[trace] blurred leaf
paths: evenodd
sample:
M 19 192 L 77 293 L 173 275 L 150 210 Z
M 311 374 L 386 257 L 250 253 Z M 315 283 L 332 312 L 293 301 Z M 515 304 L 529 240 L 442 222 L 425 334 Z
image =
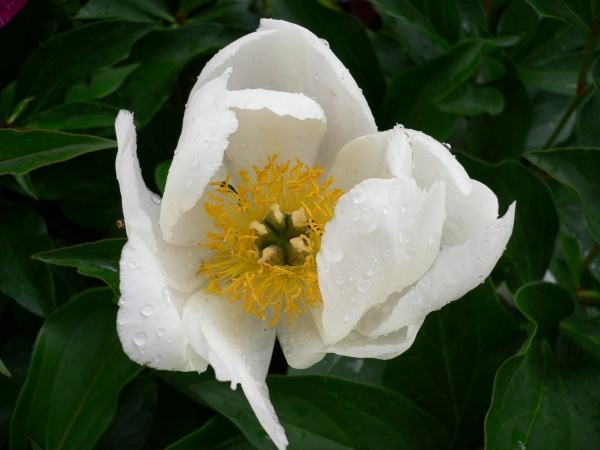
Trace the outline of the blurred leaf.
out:
M 24 125 L 29 128 L 33 128 L 64 131 L 85 130 L 95 128 L 112 127 L 119 110 L 116 107 L 100 103 L 71 103 L 69 104 L 60 105 L 33 115 L 28 118 Z
M 125 81 L 123 85 L 115 95 L 114 102 L 123 106 L 135 113 L 136 123 L 141 127 L 148 122 L 172 94 L 173 86 L 180 72 L 186 64 L 199 56 L 213 52 L 239 37 L 239 33 L 218 24 L 198 22 L 190 24 L 177 28 L 156 31 L 148 35 L 136 45 L 135 51 L 131 58 L 135 62 L 140 64 Z
M 181 9 L 185 12 L 189 14 L 190 13 L 195 9 L 209 5 L 213 0 L 182 0 L 181 3 Z
M 307 369 L 300 369 L 288 368 L 288 375 L 294 376 L 303 375 L 326 375 L 339 377 L 361 382 L 382 385 L 383 383 L 383 373 L 388 361 L 374 359 L 356 358 L 341 356 L 333 353 L 329 353 L 319 362 Z
M 222 416 L 218 415 L 211 419 L 199 429 L 168 446 L 165 450 L 196 450 L 200 449 L 207 450 L 253 450 L 255 448 L 231 422 Z
M 441 39 L 451 43 L 457 41 L 459 35 L 461 23 L 461 19 L 458 2 L 455 0 L 433 0 L 424 2 L 416 0 L 399 1 L 393 0 L 373 0 L 379 10 L 385 13 L 407 21 L 434 38 Z
M 531 121 L 531 105 L 528 93 L 518 80 L 505 80 L 498 87 L 504 100 L 504 107 L 501 113 L 493 116 L 486 114 L 476 117 L 471 120 L 465 133 L 465 141 L 470 152 L 490 162 L 495 162 L 507 158 L 520 156 L 524 149 Z
M 560 330 L 567 336 L 595 361 L 600 364 L 600 317 L 585 317 L 581 315 L 575 315 L 565 319 L 560 324 Z
M 80 134 L 73 134 L 53 131 L 39 130 L 26 130 L 0 129 L 0 147 L 2 151 L 0 155 L 0 175 L 7 174 L 21 175 L 38 168 L 73 158 L 86 153 L 117 147 L 115 141 L 95 136 Z
M 0 374 L 1 374 L 7 377 L 11 377 L 11 373 L 10 372 L 2 360 L 1 358 L 0 361 Z
M 270 0 L 269 2 L 274 18 L 291 21 L 307 28 L 319 37 L 326 40 L 335 54 L 350 71 L 357 83 L 364 91 L 365 96 L 372 108 L 378 106 L 382 100 L 385 88 L 385 84 L 380 66 L 374 49 L 363 27 L 355 17 L 344 12 L 339 12 L 323 6 L 315 0 L 306 0 L 299 2 L 295 0 Z
M 444 448 L 449 440 L 443 429 L 432 417 L 401 395 L 374 385 L 353 382 L 333 377 L 315 376 L 273 376 L 268 379 L 271 399 L 290 442 L 289 449 L 325 448 L 330 449 L 364 448 L 390 449 L 407 448 L 424 450 Z M 244 434 L 253 445 L 260 449 L 273 449 L 273 444 L 265 438 L 265 433 L 250 408 L 241 391 L 232 391 L 226 383 L 208 382 L 191 386 L 194 395 L 230 419 Z
M 446 428 L 455 448 L 470 448 L 481 442 L 483 419 L 489 406 L 495 372 L 503 362 L 517 347 L 515 338 L 520 336 L 515 321 L 510 318 L 497 299 L 492 283 L 488 281 L 460 299 L 429 315 L 410 349 L 402 355 L 386 363 L 384 374 L 385 386 L 411 399 L 422 408 L 437 418 Z
M 543 148 L 554 131 L 560 120 L 572 101 L 572 95 L 567 96 L 543 92 L 538 92 L 532 98 L 532 107 L 531 124 L 527 138 L 526 147 L 530 149 L 536 149 Z M 555 145 L 566 141 L 573 131 L 575 123 L 575 117 L 571 116 L 562 129 L 554 141 Z
M 123 352 L 115 331 L 116 307 L 112 302 L 113 294 L 108 288 L 86 291 L 61 308 L 44 323 L 37 340 L 27 379 L 18 399 L 11 427 L 11 450 L 28 450 L 28 439 L 32 439 L 45 449 L 62 450 L 70 449 L 81 450 L 92 447 L 108 425 L 117 408 L 117 398 L 122 387 L 140 371 L 140 367 L 129 360 Z
M 154 179 L 158 189 L 161 194 L 164 193 L 167 178 L 169 169 L 172 161 L 165 161 L 156 166 L 154 173 Z
M 12 114 L 14 109 L 16 82 L 12 82 L 5 86 L 0 93 L 0 125 L 7 123 L 9 118 Z
M 32 313 L 41 316 L 47 316 L 55 308 L 54 287 L 52 275 L 49 269 L 46 265 L 31 259 L 31 255 L 37 252 L 50 249 L 52 245 L 47 233 L 46 225 L 41 217 L 30 209 L 14 206 L 9 209 L 3 209 L 0 215 L 2 219 L 0 223 L 0 289 L 4 294 L 13 299 L 21 306 Z
M 381 108 L 378 112 L 378 121 L 383 129 L 392 127 L 396 123 L 401 123 L 405 126 L 423 131 L 439 139 L 446 139 L 454 126 L 455 115 L 440 111 L 435 105 L 435 100 L 444 96 L 463 83 L 475 72 L 478 66 L 482 44 L 478 42 L 470 42 L 459 45 L 444 55 L 415 68 L 405 71 L 392 80 Z
M 74 18 L 77 19 L 106 19 L 113 18 L 126 20 L 134 22 L 153 22 L 160 18 L 173 23 L 174 19 L 162 1 L 163 0 L 90 0 L 86 5 L 82 7 Z
M 73 85 L 66 93 L 65 100 L 67 103 L 78 102 L 83 102 L 102 98 L 116 91 L 122 84 L 128 75 L 140 65 L 138 64 L 130 64 L 120 67 L 112 67 L 102 68 L 93 73 L 89 83 L 82 83 Z
M 580 51 L 573 53 L 558 53 L 550 58 L 543 59 L 542 61 L 530 63 L 519 67 L 519 76 L 522 82 L 527 85 L 558 94 L 573 95 L 576 91 L 577 84 L 582 56 Z
M 435 103 L 439 110 L 453 114 L 464 116 L 472 116 L 485 113 L 496 115 L 500 113 L 504 107 L 504 100 L 499 90 L 489 86 L 482 86 L 466 83 L 459 86 L 447 94 L 435 101 Z
M 503 257 L 509 263 L 508 272 L 509 284 L 514 290 L 526 282 L 542 279 L 549 265 L 558 229 L 558 219 L 551 193 L 545 184 L 526 168 L 515 161 L 507 161 L 493 165 L 482 162 L 460 153 L 460 160 L 471 177 L 484 183 L 499 197 L 500 211 L 504 211 L 513 201 L 517 201 L 513 232 Z
M 157 383 L 150 372 L 145 372 L 136 378 L 124 388 L 119 397 L 119 407 L 111 423 L 94 448 L 98 450 L 138 450 L 143 447 L 150 433 L 153 421 L 153 415 L 157 400 Z
M 596 241 L 600 243 L 600 149 L 572 148 L 555 150 L 531 152 L 527 154 L 527 159 L 576 192 L 583 206 L 590 230 Z
M 35 254 L 32 258 L 50 264 L 77 268 L 78 273 L 87 276 L 98 278 L 107 283 L 117 295 L 119 291 L 119 262 L 122 248 L 126 240 L 119 238 L 117 239 L 106 239 L 95 242 L 81 244 L 60 248 L 45 252 Z
M 578 30 L 589 30 L 592 23 L 595 19 L 596 0 L 526 0 L 540 15 L 557 19 L 563 21 Z
M 566 292 L 556 285 L 545 283 L 533 283 L 517 291 L 516 304 L 530 321 L 530 337 L 520 353 L 506 362 L 497 373 L 492 404 L 486 420 L 486 450 L 504 450 L 508 448 L 535 450 L 559 450 L 566 449 L 591 450 L 596 448 L 600 438 L 600 431 L 597 426 L 597 419 L 600 412 L 600 394 L 597 388 L 600 377 L 600 371 L 577 364 L 568 365 L 556 362 L 548 341 L 557 331 L 559 320 L 573 310 L 573 302 Z
M 98 69 L 107 67 L 127 57 L 134 42 L 150 31 L 152 26 L 119 21 L 106 21 L 83 26 L 56 36 L 30 55 L 20 72 L 17 84 L 17 99 L 29 97 L 35 97 L 35 111 L 47 108 L 52 105 L 60 102 L 67 88 L 80 78 Z
M 600 59 L 599 57 L 594 65 L 592 72 L 595 89 L 590 97 L 582 107 L 577 111 L 576 128 L 576 132 L 577 144 L 581 146 L 600 146 L 600 128 L 598 125 L 598 117 L 600 117 Z

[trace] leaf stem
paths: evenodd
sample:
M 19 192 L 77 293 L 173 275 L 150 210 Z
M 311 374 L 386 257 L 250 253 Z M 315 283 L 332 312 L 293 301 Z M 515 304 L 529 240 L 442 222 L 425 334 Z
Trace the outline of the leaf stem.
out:
M 587 81 L 587 75 L 594 51 L 595 46 L 600 30 L 600 19 L 596 19 L 591 26 L 590 32 L 583 55 L 577 83 L 575 96 L 567 109 L 564 113 L 545 144 L 543 148 L 548 149 L 552 146 L 567 122 L 579 105 L 589 92 Z

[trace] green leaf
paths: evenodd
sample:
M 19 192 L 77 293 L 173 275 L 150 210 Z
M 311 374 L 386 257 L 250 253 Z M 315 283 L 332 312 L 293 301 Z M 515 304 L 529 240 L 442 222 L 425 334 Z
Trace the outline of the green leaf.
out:
M 486 114 L 476 117 L 471 120 L 465 133 L 465 139 L 466 145 L 470 152 L 487 161 L 494 162 L 507 158 L 520 156 L 524 149 L 531 121 L 531 104 L 528 93 L 519 81 L 509 79 L 502 82 L 498 87 L 505 101 L 502 112 L 494 116 Z
M 108 425 L 117 408 L 117 398 L 122 387 L 140 371 L 140 367 L 129 360 L 123 352 L 115 330 L 116 307 L 112 302 L 113 293 L 107 288 L 86 291 L 61 308 L 44 323 L 36 343 L 28 376 L 18 399 L 11 427 L 11 450 L 28 450 L 28 439 L 32 439 L 45 449 L 62 450 L 91 448 Z
M 228 420 L 222 416 L 218 415 L 209 420 L 199 429 L 168 446 L 165 450 L 196 450 L 200 449 L 207 450 L 251 450 L 255 449 L 234 425 Z
M 10 372 L 2 360 L 1 358 L 0 361 L 0 374 L 1 374 L 7 377 L 11 377 L 11 373 Z
M 112 127 L 119 110 L 114 106 L 98 103 L 71 103 L 57 106 L 41 112 L 29 117 L 26 121 L 24 125 L 29 128 L 35 128 L 49 130 L 69 131 L 78 130 L 84 130 L 96 128 Z
M 47 266 L 31 259 L 31 255 L 37 252 L 50 249 L 52 245 L 47 232 L 46 226 L 42 218 L 31 210 L 13 205 L 10 209 L 3 209 L 0 213 L 1 218 L 0 225 L 0 290 L 7 296 L 12 298 L 21 306 L 32 313 L 41 316 L 47 316 L 55 307 L 54 286 L 52 275 Z
M 576 124 L 576 139 L 579 146 L 600 146 L 600 128 L 596 119 L 600 116 L 600 59 L 599 57 L 594 65 L 592 72 L 595 89 L 590 97 L 577 113 Z
M 407 70 L 392 80 L 381 108 L 378 112 L 378 120 L 383 128 L 390 128 L 396 123 L 401 123 L 405 126 L 423 131 L 439 139 L 446 139 L 454 126 L 455 116 L 439 110 L 434 99 L 441 98 L 449 93 L 467 80 L 477 69 L 479 63 L 482 46 L 481 42 L 469 42 L 457 46 L 447 53 L 415 68 Z
M 486 418 L 486 450 L 503 450 L 509 448 L 535 450 L 559 450 L 566 449 L 591 450 L 596 448 L 600 438 L 600 431 L 597 426 L 597 418 L 600 411 L 600 393 L 597 388 L 600 377 L 600 371 L 576 363 L 569 365 L 557 362 L 548 342 L 557 332 L 560 319 L 572 311 L 573 303 L 568 294 L 557 285 L 546 283 L 534 283 L 524 287 L 517 292 L 515 303 L 529 320 L 530 334 L 520 353 L 506 362 L 497 373 L 491 407 Z
M 526 0 L 540 15 L 557 19 L 566 23 L 578 30 L 584 29 L 589 31 L 590 26 L 597 16 L 595 11 L 596 5 L 596 0 Z
M 514 290 L 526 282 L 542 279 L 549 266 L 558 229 L 558 218 L 550 191 L 545 184 L 526 168 L 515 161 L 507 161 L 493 165 L 484 163 L 461 153 L 459 159 L 471 177 L 485 183 L 499 198 L 500 210 L 504 211 L 513 201 L 517 201 L 513 232 L 503 259 L 508 262 L 508 283 Z
M 150 34 L 140 41 L 130 59 L 140 65 L 129 76 L 115 95 L 113 103 L 123 105 L 135 113 L 136 122 L 140 127 L 148 123 L 149 121 L 171 95 L 173 90 L 173 86 L 180 72 L 186 64 L 198 57 L 214 51 L 224 46 L 239 36 L 239 32 L 227 28 L 219 24 L 199 22 L 186 25 L 181 27 L 156 31 Z
M 524 84 L 538 88 L 549 92 L 571 96 L 575 94 L 581 61 L 582 56 L 580 51 L 565 54 L 559 53 L 550 58 L 546 58 L 541 61 L 530 63 L 519 67 L 519 77 Z
M 505 359 L 516 351 L 517 345 L 515 338 L 520 337 L 515 321 L 509 317 L 497 299 L 492 283 L 488 281 L 458 300 L 429 315 L 411 348 L 401 356 L 387 362 L 384 372 L 384 382 L 385 386 L 411 399 L 422 408 L 437 418 L 447 429 L 455 448 L 469 447 L 482 439 L 482 427 L 484 416 L 489 406 L 495 372 Z
M 466 83 L 459 86 L 441 98 L 436 100 L 435 103 L 439 110 L 449 113 L 464 116 L 472 116 L 487 113 L 493 115 L 499 114 L 504 109 L 504 100 L 499 90 L 489 86 L 482 86 Z
M 600 365 L 600 317 L 585 317 L 581 315 L 575 315 L 565 319 L 560 324 L 560 330 L 579 347 Z
M 56 249 L 49 251 L 36 254 L 33 258 L 50 264 L 77 268 L 78 273 L 87 276 L 98 278 L 107 283 L 117 295 L 119 291 L 119 261 L 122 248 L 126 239 L 118 238 L 116 239 L 108 239 L 66 247 Z
M 449 440 L 442 427 L 429 415 L 400 394 L 376 386 L 353 382 L 334 377 L 312 376 L 271 376 L 268 380 L 271 399 L 290 442 L 289 450 L 310 448 L 327 449 L 367 448 L 388 449 L 406 448 L 423 450 L 444 448 Z M 231 390 L 227 384 L 216 382 L 207 382 L 191 386 L 194 395 L 231 420 L 254 446 L 260 449 L 273 449 L 273 444 L 265 438 L 265 433 L 252 412 L 242 392 Z
M 556 150 L 532 152 L 527 154 L 527 159 L 534 164 L 547 172 L 556 179 L 576 192 L 584 209 L 590 230 L 596 241 L 600 243 L 600 149 L 570 148 Z
M 165 161 L 158 164 L 155 168 L 154 175 L 154 179 L 158 189 L 161 194 L 163 193 L 166 185 L 166 181 L 168 173 L 171 163 L 171 161 Z
M 140 65 L 138 64 L 129 64 L 124 66 L 103 68 L 96 71 L 92 75 L 89 83 L 82 83 L 74 85 L 66 92 L 65 101 L 69 103 L 78 102 L 84 102 L 99 99 L 107 96 L 116 91 L 122 84 L 128 75 Z
M 430 36 L 439 40 L 442 39 L 448 42 L 455 42 L 458 38 L 460 32 L 461 18 L 458 2 L 455 0 L 434 0 L 425 2 L 416 0 L 401 1 L 389 0 L 374 0 L 375 4 L 380 11 L 406 21 L 413 25 Z
M 101 19 L 114 18 L 126 20 L 134 22 L 153 22 L 160 18 L 173 23 L 174 19 L 162 1 L 163 0 L 90 0 L 77 14 L 74 19 Z
M 559 123 L 562 117 L 572 101 L 572 96 L 561 95 L 544 92 L 539 92 L 531 98 L 532 104 L 531 124 L 527 137 L 526 148 L 531 149 L 536 149 L 543 148 Z M 563 127 L 561 131 L 554 141 L 555 145 L 565 142 L 569 137 L 573 131 L 575 123 L 575 117 L 572 115 Z
M 288 368 L 288 375 L 294 376 L 305 375 L 323 375 L 340 377 L 355 381 L 380 385 L 383 385 L 383 373 L 387 363 L 386 361 L 375 359 L 353 358 L 330 353 L 325 356 L 322 360 L 309 368 L 305 369 L 300 369 Z
M 89 135 L 65 133 L 61 132 L 41 130 L 26 130 L 0 129 L 0 147 L 2 151 L 0 155 L 0 175 L 8 174 L 21 175 L 38 168 L 59 162 L 71 159 L 83 154 L 116 147 L 116 141 Z
M 295 0 L 270 0 L 269 2 L 274 18 L 286 20 L 296 23 L 309 29 L 319 37 L 326 40 L 335 54 L 350 71 L 357 83 L 363 90 L 366 97 L 372 108 L 376 107 L 381 102 L 385 88 L 385 83 L 375 51 L 363 27 L 356 17 L 346 13 L 335 11 L 320 4 L 315 0 L 306 0 L 299 2 Z
M 31 54 L 21 69 L 17 84 L 17 98 L 35 97 L 35 111 L 47 108 L 52 105 L 60 102 L 67 88 L 77 80 L 93 72 L 98 69 L 110 66 L 127 57 L 134 42 L 150 31 L 152 26 L 119 21 L 106 21 L 88 25 L 60 34 Z

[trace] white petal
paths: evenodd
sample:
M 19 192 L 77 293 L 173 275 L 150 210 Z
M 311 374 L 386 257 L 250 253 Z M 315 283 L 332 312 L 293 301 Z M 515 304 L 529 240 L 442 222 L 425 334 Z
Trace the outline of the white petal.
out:
M 192 245 L 202 240 L 211 226 L 204 211 L 204 197 L 207 185 L 212 181 L 223 180 L 228 174 L 235 175 L 240 168 L 251 169 L 253 164 L 265 165 L 267 155 L 278 153 L 282 161 L 298 157 L 311 165 L 315 161 L 322 137 L 326 128 L 324 112 L 314 101 L 303 95 L 260 90 L 227 91 L 227 81 L 231 71 L 226 71 L 223 75 L 193 90 L 187 105 L 181 134 L 168 175 L 160 217 L 160 224 L 165 239 L 170 243 Z
M 136 154 L 136 137 L 132 114 L 121 110 L 115 124 L 118 143 L 118 152 L 116 162 L 116 171 L 120 186 L 127 233 L 129 239 L 123 250 L 120 262 L 120 282 L 121 296 L 117 322 L 117 328 L 124 350 L 130 358 L 138 363 L 161 369 L 174 370 L 191 370 L 185 355 L 186 341 L 182 333 L 182 327 L 176 304 L 172 299 L 178 299 L 179 295 L 167 286 L 166 271 L 160 262 L 163 256 L 168 259 L 172 256 L 172 249 L 160 240 L 158 225 L 159 209 L 154 195 L 145 187 L 141 174 Z
M 513 203 L 503 217 L 489 224 L 474 237 L 464 243 L 442 249 L 431 269 L 412 287 L 404 293 L 391 296 L 387 302 L 369 311 L 361 323 L 361 332 L 373 336 L 383 335 L 415 323 L 430 312 L 439 309 L 449 302 L 458 299 L 481 283 L 489 275 L 502 254 L 511 235 L 514 221 L 515 204 Z
M 184 309 L 184 322 L 188 337 L 194 350 L 202 357 L 208 360 L 213 367 L 217 378 L 221 381 L 230 381 L 233 389 L 239 383 L 259 421 L 279 449 L 283 449 L 288 445 L 285 433 L 278 420 L 269 398 L 267 386 L 265 380 L 271 357 L 275 336 L 275 329 L 266 327 L 264 322 L 248 315 L 239 304 L 233 304 L 226 300 L 204 292 L 198 292 L 189 299 Z
M 336 187 L 346 191 L 362 181 L 369 178 L 410 177 L 412 173 L 412 150 L 407 136 L 401 127 L 395 127 L 395 129 L 359 137 L 345 144 L 337 154 L 330 170 L 330 175 L 334 178 Z
M 318 321 L 320 318 L 321 308 L 316 308 L 296 318 L 291 322 L 284 319 L 280 322 L 278 330 L 278 338 L 289 366 L 298 369 L 304 369 L 313 365 L 322 359 L 326 353 L 318 326 Z
M 385 335 L 372 337 L 363 335 L 357 331 L 351 332 L 347 337 L 331 346 L 327 347 L 327 351 L 341 355 L 359 358 L 368 358 L 391 359 L 399 355 L 410 348 L 413 343 L 420 328 L 425 319 L 423 318 L 410 325 L 403 327 L 398 330 Z
M 338 201 L 333 219 L 325 226 L 321 249 L 317 256 L 319 285 L 323 299 L 323 337 L 327 343 L 336 342 L 348 335 L 365 312 L 373 306 L 385 301 L 390 294 L 414 283 L 428 270 L 438 252 L 445 215 L 443 182 L 433 185 L 429 191 L 421 190 L 413 180 L 405 178 L 369 179 L 357 185 Z
M 222 74 L 226 67 L 233 67 L 230 84 L 231 89 L 261 88 L 289 92 L 300 92 L 314 99 L 323 109 L 327 117 L 328 129 L 322 144 L 320 162 L 325 167 L 329 167 L 338 149 L 347 142 L 357 137 L 375 132 L 376 125 L 368 105 L 361 91 L 348 71 L 324 42 L 304 28 L 287 22 L 267 19 L 262 19 L 260 29 L 234 42 L 215 55 L 204 68 L 200 76 L 200 82 L 204 83 Z

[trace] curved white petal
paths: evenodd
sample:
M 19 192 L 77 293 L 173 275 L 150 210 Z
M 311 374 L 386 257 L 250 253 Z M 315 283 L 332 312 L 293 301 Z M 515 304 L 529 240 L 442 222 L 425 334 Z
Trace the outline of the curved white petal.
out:
M 116 171 L 121 191 L 124 216 L 128 238 L 120 259 L 120 284 L 121 296 L 117 322 L 117 330 L 125 352 L 133 361 L 159 369 L 178 370 L 192 370 L 185 357 L 186 340 L 182 333 L 182 327 L 176 301 L 181 296 L 169 288 L 165 268 L 162 264 L 163 259 L 173 258 L 173 252 L 179 252 L 160 240 L 158 225 L 158 199 L 145 187 L 136 154 L 136 137 L 132 114 L 121 110 L 115 124 L 118 146 L 118 152 L 116 162 Z
M 321 360 L 325 356 L 326 352 L 320 332 L 318 327 L 320 318 L 321 308 L 316 308 L 290 321 L 283 319 L 280 323 L 278 329 L 278 338 L 287 361 L 288 365 L 297 369 L 304 369 L 310 367 Z
M 414 341 L 421 326 L 424 321 L 424 316 L 420 320 L 416 320 L 413 324 L 403 327 L 398 330 L 381 336 L 366 336 L 357 331 L 353 331 L 345 338 L 341 341 L 327 347 L 327 351 L 341 355 L 359 358 L 374 358 L 387 360 L 396 357 L 410 348 Z
M 478 234 L 462 244 L 447 247 L 441 250 L 431 269 L 412 287 L 404 293 L 391 296 L 387 302 L 372 309 L 366 314 L 361 323 L 361 332 L 373 336 L 381 336 L 417 322 L 428 313 L 441 308 L 446 304 L 459 298 L 485 280 L 502 254 L 511 235 L 514 221 L 515 204 L 513 203 L 503 217 L 492 222 L 482 229 Z
M 319 284 L 323 300 L 323 337 L 327 343 L 337 342 L 349 333 L 367 310 L 376 305 L 385 301 L 390 294 L 414 283 L 427 271 L 438 253 L 445 215 L 443 182 L 434 185 L 427 191 L 420 189 L 413 180 L 405 178 L 367 179 L 339 199 L 333 219 L 326 224 L 321 249 L 317 256 Z
M 227 81 L 231 73 L 229 69 L 222 75 L 194 89 L 191 94 L 185 112 L 181 134 L 168 175 L 160 216 L 160 224 L 165 240 L 175 244 L 193 245 L 202 240 L 211 226 L 206 217 L 203 205 L 207 185 L 212 181 L 225 179 L 228 174 L 235 175 L 239 169 L 251 169 L 253 164 L 265 165 L 267 155 L 278 153 L 282 160 L 298 158 L 309 164 L 314 163 L 326 128 L 325 116 L 319 105 L 305 95 L 254 89 L 227 91 Z
M 201 74 L 199 80 L 201 85 L 221 75 L 228 66 L 233 68 L 230 83 L 230 89 L 264 88 L 277 91 L 300 92 L 314 99 L 324 110 L 327 118 L 328 128 L 321 147 L 320 163 L 327 168 L 341 146 L 356 137 L 372 133 L 377 130 L 374 119 L 364 96 L 349 72 L 331 51 L 326 43 L 304 28 L 284 21 L 266 19 L 262 19 L 259 30 L 236 41 L 223 49 L 208 62 Z
M 265 380 L 271 357 L 275 336 L 275 329 L 266 327 L 264 322 L 248 315 L 239 304 L 235 304 L 205 292 L 198 292 L 189 299 L 185 306 L 183 315 L 186 332 L 193 349 L 213 367 L 217 378 L 221 381 L 230 381 L 233 389 L 239 383 L 259 421 L 279 449 L 284 449 L 287 445 L 287 439 L 270 401 Z
M 345 144 L 337 154 L 331 166 L 329 174 L 334 178 L 336 187 L 347 191 L 357 184 L 369 178 L 412 177 L 412 150 L 407 136 L 401 127 L 395 127 L 394 129 L 359 137 Z

